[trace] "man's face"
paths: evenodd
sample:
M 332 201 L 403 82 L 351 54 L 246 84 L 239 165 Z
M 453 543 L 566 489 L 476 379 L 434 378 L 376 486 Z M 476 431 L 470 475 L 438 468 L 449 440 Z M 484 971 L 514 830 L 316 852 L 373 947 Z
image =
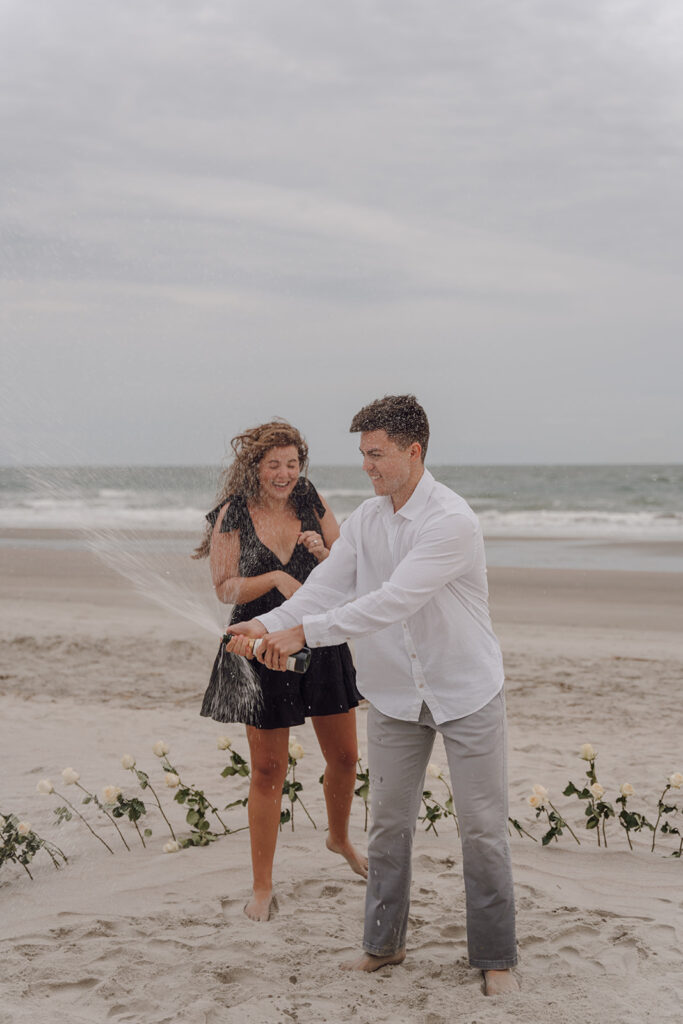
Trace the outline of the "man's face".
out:
M 394 440 L 389 438 L 384 430 L 361 432 L 360 449 L 363 456 L 363 469 L 371 479 L 376 495 L 393 496 L 400 493 L 409 486 L 414 472 L 415 460 L 414 447 L 418 448 L 417 458 L 419 462 L 419 446 L 412 445 L 403 451 Z

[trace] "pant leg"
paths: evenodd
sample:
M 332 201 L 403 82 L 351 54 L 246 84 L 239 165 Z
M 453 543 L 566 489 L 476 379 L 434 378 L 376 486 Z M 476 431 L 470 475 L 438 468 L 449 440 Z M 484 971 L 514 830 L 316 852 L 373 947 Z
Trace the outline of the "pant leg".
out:
M 463 867 L 466 894 L 468 947 L 470 965 L 483 969 L 505 969 L 517 963 L 514 898 L 508 828 L 507 773 L 507 744 L 504 694 L 502 690 L 484 708 L 464 718 L 444 723 L 436 728 L 443 736 L 462 839 Z
M 367 952 L 377 955 L 391 955 L 404 947 L 410 900 L 412 846 L 427 766 L 435 737 L 434 726 L 390 718 L 371 706 L 367 720 L 371 821 L 368 846 L 368 874 L 363 947 Z

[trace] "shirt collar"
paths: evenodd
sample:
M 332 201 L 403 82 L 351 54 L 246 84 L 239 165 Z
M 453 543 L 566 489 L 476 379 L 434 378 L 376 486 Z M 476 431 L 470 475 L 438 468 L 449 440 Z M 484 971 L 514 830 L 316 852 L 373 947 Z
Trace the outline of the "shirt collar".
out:
M 433 489 L 435 481 L 433 475 L 425 468 L 423 474 L 408 501 L 394 514 L 402 516 L 409 520 L 415 519 L 420 513 L 426 504 Z

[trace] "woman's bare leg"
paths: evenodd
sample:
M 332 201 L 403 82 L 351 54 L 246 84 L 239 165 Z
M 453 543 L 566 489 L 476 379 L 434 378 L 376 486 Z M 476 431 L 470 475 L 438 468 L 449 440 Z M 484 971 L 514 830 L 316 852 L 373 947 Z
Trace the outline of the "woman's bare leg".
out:
M 367 858 L 359 855 L 349 840 L 348 825 L 356 778 L 356 767 L 358 756 L 355 716 L 356 712 L 352 709 L 344 714 L 312 717 L 312 721 L 326 764 L 324 776 L 324 789 L 329 829 L 327 841 L 328 849 L 345 857 L 354 872 L 367 878 Z
M 251 776 L 248 805 L 253 877 L 253 896 L 244 908 L 246 916 L 256 921 L 267 921 L 270 915 L 273 896 L 272 870 L 280 820 L 282 789 L 288 766 L 288 728 L 263 729 L 247 726 L 246 732 L 251 756 Z

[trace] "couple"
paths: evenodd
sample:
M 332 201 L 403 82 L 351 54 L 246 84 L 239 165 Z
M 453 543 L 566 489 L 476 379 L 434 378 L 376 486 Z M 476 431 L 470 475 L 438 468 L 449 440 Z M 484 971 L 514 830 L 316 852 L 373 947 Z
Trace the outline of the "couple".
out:
M 378 496 L 363 503 L 343 525 L 339 537 L 325 536 L 322 524 L 309 532 L 302 516 L 300 540 L 309 553 L 319 547 L 311 533 L 320 533 L 326 551 L 302 587 L 296 587 L 285 602 L 230 626 L 236 635 L 227 649 L 248 656 L 248 638 L 263 637 L 256 659 L 271 673 L 283 672 L 288 656 L 306 644 L 314 650 L 345 650 L 345 641 L 354 640 L 360 687 L 370 703 L 368 718 L 371 818 L 363 955 L 344 967 L 368 972 L 404 960 L 410 889 L 412 841 L 428 762 L 437 731 L 443 736 L 462 837 L 470 964 L 483 970 L 487 995 L 501 994 L 518 990 L 511 968 L 516 964 L 513 891 L 507 825 L 505 718 L 502 657 L 489 620 L 483 541 L 477 518 L 464 500 L 434 479 L 423 465 L 430 433 L 426 414 L 413 396 L 387 396 L 363 408 L 352 420 L 351 432 L 359 432 L 363 465 Z M 271 486 L 284 488 L 285 476 L 274 474 Z

